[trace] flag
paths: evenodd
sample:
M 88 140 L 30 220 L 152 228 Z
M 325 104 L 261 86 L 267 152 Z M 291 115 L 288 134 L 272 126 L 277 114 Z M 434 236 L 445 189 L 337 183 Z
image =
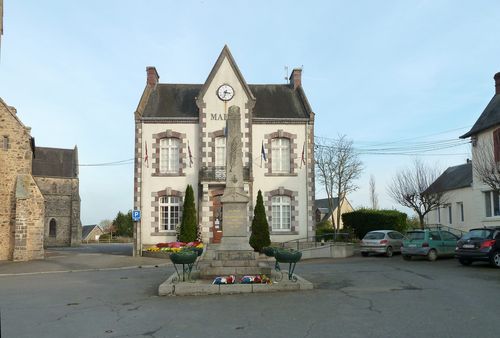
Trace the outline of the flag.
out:
M 193 163 L 192 155 L 189 143 L 188 141 L 188 150 L 190 165 L 191 168 Z
M 144 162 L 145 162 L 147 167 L 149 168 L 148 156 L 147 143 L 145 140 L 145 153 Z
M 263 140 L 262 142 L 261 153 L 261 161 L 262 159 L 267 162 L 267 159 L 264 146 L 263 144 Z
M 305 143 L 304 141 L 301 157 L 301 166 L 306 164 L 305 159 Z

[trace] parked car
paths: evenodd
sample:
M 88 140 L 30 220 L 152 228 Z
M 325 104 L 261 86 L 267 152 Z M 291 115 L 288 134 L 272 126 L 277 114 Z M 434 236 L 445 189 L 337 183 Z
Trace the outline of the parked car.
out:
M 437 228 L 435 229 L 429 229 L 408 231 L 406 235 L 407 239 L 403 241 L 403 245 L 401 249 L 403 259 L 410 260 L 412 256 L 426 256 L 431 261 L 435 261 L 438 257 L 445 256 L 453 257 L 455 254 L 455 250 L 458 238 L 458 236 L 448 231 Z
M 500 268 L 500 227 L 485 227 L 483 228 L 472 229 L 461 238 L 457 243 L 456 252 L 456 256 L 461 264 L 468 265 L 475 261 L 485 261 L 498 268 Z
M 368 232 L 363 238 L 361 244 L 361 254 L 365 257 L 372 253 L 380 254 L 384 254 L 388 257 L 392 256 L 394 252 L 401 252 L 401 247 L 404 236 L 400 233 L 396 231 L 392 230 L 378 230 Z

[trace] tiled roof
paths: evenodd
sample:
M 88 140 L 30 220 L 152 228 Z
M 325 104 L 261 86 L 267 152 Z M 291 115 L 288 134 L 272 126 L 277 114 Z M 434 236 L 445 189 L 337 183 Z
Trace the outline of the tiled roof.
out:
M 452 190 L 468 187 L 472 186 L 472 163 L 467 163 L 461 165 L 450 167 L 445 170 L 443 174 L 438 177 L 429 187 L 425 192 L 428 193 L 439 193 Z
M 255 106 L 253 110 L 253 118 L 271 118 L 286 119 L 309 118 L 311 111 L 308 103 L 302 88 L 300 87 L 294 90 L 290 85 L 270 84 L 265 85 L 250 85 L 248 86 L 256 100 Z M 182 118 L 196 118 L 200 115 L 196 103 L 196 99 L 202 87 L 202 84 L 158 84 L 156 88 L 151 94 L 145 108 L 143 115 L 144 118 L 159 118 L 163 117 Z
M 500 124 L 500 94 L 493 96 L 493 97 L 471 129 L 470 131 L 459 137 L 462 138 L 467 138 L 482 131 L 490 128 Z
M 78 177 L 78 162 L 76 149 L 61 149 L 55 148 L 35 147 L 35 154 L 32 165 L 32 174 L 35 176 L 57 177 L 70 178 L 74 178 Z

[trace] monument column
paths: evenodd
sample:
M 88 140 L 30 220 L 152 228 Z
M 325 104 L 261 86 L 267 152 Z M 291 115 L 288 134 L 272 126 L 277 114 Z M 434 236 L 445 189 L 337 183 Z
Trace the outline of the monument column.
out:
M 242 140 L 240 107 L 232 105 L 228 110 L 227 124 L 226 155 L 226 186 L 221 201 L 223 208 L 224 231 L 219 250 L 253 251 L 253 249 L 249 244 L 248 229 L 248 206 L 249 198 L 244 191 L 243 178 L 243 163 Z

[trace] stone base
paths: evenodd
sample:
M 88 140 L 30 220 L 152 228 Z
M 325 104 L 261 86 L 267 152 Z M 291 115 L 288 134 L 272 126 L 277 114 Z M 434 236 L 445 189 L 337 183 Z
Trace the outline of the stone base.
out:
M 297 278 L 297 282 L 293 282 L 287 279 L 287 272 L 283 271 L 284 277 L 281 281 L 270 284 L 212 284 L 212 280 L 196 279 L 196 272 L 192 276 L 193 280 L 190 281 L 174 283 L 173 281 L 177 276 L 174 272 L 165 282 L 160 285 L 158 291 L 160 296 L 179 296 L 202 295 L 221 295 L 228 294 L 251 293 L 289 291 L 301 291 L 313 289 L 313 284 L 305 279 L 295 275 Z M 278 273 L 274 271 L 270 274 L 272 280 L 276 279 Z

